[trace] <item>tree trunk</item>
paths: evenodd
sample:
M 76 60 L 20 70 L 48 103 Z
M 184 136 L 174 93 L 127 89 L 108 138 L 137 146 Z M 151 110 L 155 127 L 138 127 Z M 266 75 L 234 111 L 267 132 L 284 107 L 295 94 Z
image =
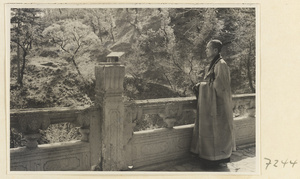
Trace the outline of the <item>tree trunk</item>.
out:
M 20 74 L 20 80 L 18 82 L 22 87 L 23 85 L 23 79 L 25 67 L 25 62 L 27 54 L 27 53 L 23 48 L 23 54 L 22 58 L 23 56 L 22 61 L 22 66 Z
M 75 61 L 75 57 L 73 55 L 72 60 L 73 64 L 75 67 L 79 75 L 82 76 L 82 75 L 78 67 L 76 62 Z
M 101 32 L 101 25 L 100 20 L 97 16 L 96 19 L 97 17 L 98 29 L 98 37 L 100 38 L 101 44 L 103 42 Z
M 20 50 L 19 43 L 19 39 L 18 37 L 17 50 L 17 82 L 19 82 L 21 77 L 20 76 Z
M 115 42 L 115 38 L 113 34 L 113 24 L 111 24 L 110 32 L 111 30 L 111 35 L 113 42 Z
M 252 42 L 250 42 L 249 51 L 248 57 L 247 60 L 247 74 L 250 88 L 253 93 L 255 93 L 255 88 L 253 86 L 251 71 L 250 68 L 251 64 L 250 60 L 251 62 L 251 56 L 252 46 Z
M 77 64 L 75 60 L 75 56 L 74 55 L 71 59 L 73 63 L 73 64 L 75 67 L 77 72 L 82 79 L 85 85 L 86 85 L 85 79 L 84 78 L 81 73 Z

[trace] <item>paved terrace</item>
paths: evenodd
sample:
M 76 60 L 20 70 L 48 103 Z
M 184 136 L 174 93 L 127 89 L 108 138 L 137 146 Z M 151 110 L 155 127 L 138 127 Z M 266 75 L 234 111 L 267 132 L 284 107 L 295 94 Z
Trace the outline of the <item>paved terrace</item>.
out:
M 226 165 L 217 167 L 215 168 L 208 168 L 204 167 L 197 157 L 190 155 L 186 160 L 178 161 L 174 161 L 166 163 L 163 163 L 159 165 L 146 167 L 146 168 L 137 169 L 136 171 L 149 171 L 176 172 L 228 172 L 247 173 L 256 172 L 256 154 L 255 156 L 256 150 L 255 152 L 256 148 L 255 146 L 248 146 L 243 148 L 239 147 L 238 146 L 237 151 L 233 152 L 233 153 L 231 157 L 231 162 Z

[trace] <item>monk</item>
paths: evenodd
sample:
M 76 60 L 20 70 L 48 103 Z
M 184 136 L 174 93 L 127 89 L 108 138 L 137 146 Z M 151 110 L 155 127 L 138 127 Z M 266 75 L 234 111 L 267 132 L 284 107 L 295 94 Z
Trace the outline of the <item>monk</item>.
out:
M 232 99 L 230 83 L 230 73 L 228 65 L 221 56 L 222 42 L 218 40 L 210 40 L 206 47 L 206 53 L 207 57 L 211 62 L 207 70 L 204 79 L 205 81 L 198 83 L 194 88 L 196 92 L 198 102 L 197 105 L 197 116 L 194 127 L 191 148 L 191 152 L 198 155 L 205 165 L 212 166 L 217 166 L 221 164 L 225 164 L 230 161 L 230 157 L 232 153 L 236 148 L 233 127 L 233 120 Z

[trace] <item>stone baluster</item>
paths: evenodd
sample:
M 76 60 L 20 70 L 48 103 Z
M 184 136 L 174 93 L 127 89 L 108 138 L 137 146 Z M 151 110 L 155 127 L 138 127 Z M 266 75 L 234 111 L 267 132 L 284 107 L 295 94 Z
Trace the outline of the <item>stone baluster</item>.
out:
M 79 131 L 81 135 L 81 141 L 87 142 L 89 141 L 90 127 L 90 121 L 92 117 L 91 109 L 87 108 L 89 109 L 86 109 L 80 113 L 79 114 L 76 121 L 75 120 L 75 124 L 76 126 L 80 126 Z
M 22 114 L 22 113 L 18 115 L 18 123 L 16 128 L 18 132 L 24 133 L 23 134 L 26 141 L 26 148 L 30 149 L 34 149 L 37 148 L 38 144 L 38 139 L 40 139 L 41 135 L 39 132 L 41 130 L 46 130 L 50 124 L 50 120 L 47 115 L 44 115 L 37 113 L 32 114 L 28 113 Z
M 111 54 L 108 57 L 108 62 L 102 63 L 95 68 L 96 86 L 96 107 L 100 107 L 101 114 L 99 119 L 101 124 L 101 145 L 102 143 L 101 151 L 101 155 L 100 168 L 105 171 L 116 171 L 122 169 L 124 166 L 124 143 L 123 139 L 124 117 L 124 107 L 122 93 L 123 95 L 123 84 L 125 73 L 125 67 L 118 62 L 118 60 L 120 53 L 114 53 L 117 55 Z
M 182 106 L 177 104 L 167 104 L 164 111 L 160 112 L 159 115 L 159 116 L 163 118 L 163 121 L 167 124 L 167 128 L 172 129 L 174 125 L 174 123 L 178 120 L 176 119 L 182 115 Z

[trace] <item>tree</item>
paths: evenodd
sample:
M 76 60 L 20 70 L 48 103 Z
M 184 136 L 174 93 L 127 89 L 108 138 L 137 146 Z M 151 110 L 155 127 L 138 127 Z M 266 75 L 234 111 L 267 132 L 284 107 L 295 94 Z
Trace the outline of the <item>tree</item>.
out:
M 88 25 L 91 26 L 92 29 L 95 34 L 97 35 L 101 42 L 102 44 L 104 41 L 104 37 L 107 36 L 108 32 L 105 26 L 104 20 L 103 19 L 105 16 L 105 11 L 102 9 L 89 9 L 84 11 L 86 15 L 84 20 L 83 23 Z
M 246 74 L 245 80 L 246 79 L 247 79 L 249 88 L 250 88 L 251 92 L 255 93 L 255 47 L 256 49 L 255 42 L 255 32 L 256 34 L 255 25 L 255 12 L 254 8 L 252 8 L 247 9 L 241 9 L 238 13 L 239 20 L 237 21 L 239 29 L 239 33 L 237 33 L 236 38 L 237 39 L 234 43 L 234 47 L 241 53 L 241 64 Z
M 11 42 L 15 43 L 17 46 L 17 83 L 21 85 L 22 86 L 23 84 L 23 80 L 24 72 L 26 64 L 26 58 L 32 48 L 33 43 L 37 38 L 39 34 L 39 30 L 38 21 L 41 10 L 37 9 L 27 8 L 12 8 L 11 11 Z M 21 62 L 23 64 L 20 64 L 20 60 Z M 21 54 L 22 58 L 20 59 Z
M 99 40 L 97 36 L 93 33 L 89 27 L 83 24 L 79 21 L 64 20 L 54 24 L 46 28 L 43 32 L 43 36 L 47 38 L 52 43 L 56 45 L 64 52 L 64 56 L 65 60 L 72 63 L 76 70 L 79 76 L 82 78 L 83 82 L 86 82 L 80 70 L 77 62 L 77 58 L 78 58 L 85 53 L 88 53 L 91 47 L 92 46 L 98 44 Z
M 58 69 L 68 73 L 64 77 L 69 78 L 68 74 L 72 72 L 72 78 L 81 92 L 86 93 L 87 85 L 92 86 L 93 75 L 91 70 L 97 61 L 104 61 L 107 54 L 111 51 L 122 51 L 126 53 L 120 61 L 126 65 L 126 82 L 131 83 L 127 86 L 133 89 L 133 96 L 156 98 L 162 96 L 157 94 L 166 94 L 165 97 L 183 96 L 192 95 L 191 86 L 204 78 L 204 67 L 210 63 L 206 60 L 205 49 L 206 43 L 213 38 L 220 39 L 224 45 L 222 55 L 231 68 L 232 88 L 234 93 L 254 92 L 255 88 L 255 10 L 251 8 L 114 8 L 84 9 L 60 8 L 52 9 L 41 9 L 41 15 L 37 13 L 34 27 L 36 33 L 33 34 L 34 40 L 27 47 L 29 51 L 31 47 L 38 54 L 44 51 L 55 54 L 55 58 L 45 58 L 41 55 L 41 60 L 55 60 Z M 17 29 L 26 23 L 18 24 L 16 20 L 12 24 L 14 29 L 12 37 L 12 60 L 13 68 L 17 65 L 18 59 L 16 54 L 20 54 L 20 58 L 24 53 L 17 39 Z M 25 59 L 40 61 L 40 56 L 35 56 L 31 53 Z M 54 79 L 60 79 L 61 72 L 55 72 L 48 75 Z M 159 91 L 155 95 L 153 87 L 161 86 L 167 93 Z M 57 57 L 65 59 L 73 69 L 67 68 L 65 62 L 60 61 Z M 32 72 L 25 74 L 24 81 L 31 78 Z M 33 61 L 32 66 L 39 72 L 39 68 Z M 37 86 L 47 88 L 47 83 L 42 83 Z M 39 32 L 42 28 L 43 39 L 39 37 Z M 37 43 L 39 39 L 44 40 L 43 43 Z M 12 69 L 12 78 L 15 74 Z M 30 92 L 37 91 L 33 88 Z M 19 96 L 24 96 L 20 91 Z M 19 12 L 16 11 L 13 17 Z M 82 85 L 82 80 L 86 85 Z M 53 85 L 53 89 L 58 88 Z M 21 63 L 19 69 L 21 71 Z
M 228 8 L 224 9 L 217 9 L 217 18 L 223 21 L 224 27 L 221 32 L 222 40 L 227 48 L 226 52 L 228 60 L 232 69 L 232 85 L 235 92 L 240 93 L 251 92 L 255 93 L 255 32 L 256 34 L 255 25 L 255 8 Z

